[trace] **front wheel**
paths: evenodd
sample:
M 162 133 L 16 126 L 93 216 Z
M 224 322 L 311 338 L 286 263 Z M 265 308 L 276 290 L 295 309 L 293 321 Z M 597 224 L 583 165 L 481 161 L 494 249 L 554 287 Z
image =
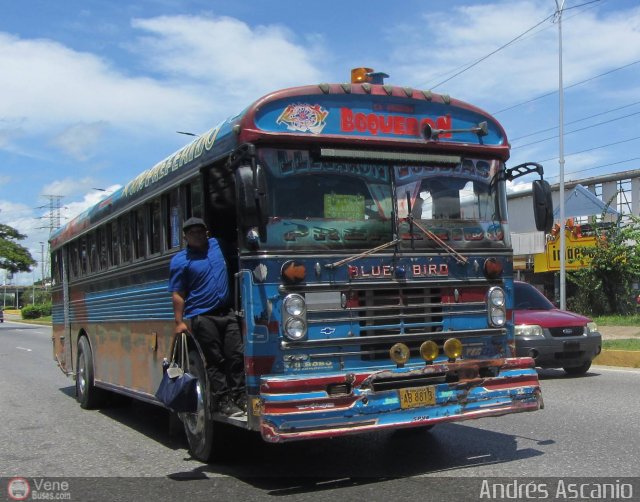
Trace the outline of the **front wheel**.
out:
M 214 448 L 214 424 L 211 419 L 210 404 L 210 395 L 206 387 L 205 368 L 199 353 L 196 349 L 189 350 L 189 370 L 197 379 L 197 410 L 193 413 L 180 413 L 179 415 L 182 420 L 192 456 L 198 460 L 205 462 L 209 461 L 212 456 Z
M 87 338 L 83 336 L 78 339 L 76 374 L 76 398 L 80 405 L 84 409 L 93 409 L 100 405 L 104 397 L 104 391 L 95 387 L 94 382 L 94 366 L 91 348 Z
M 582 375 L 586 373 L 590 368 L 591 364 L 591 361 L 587 361 L 582 364 L 583 365 L 572 367 L 563 367 L 563 369 L 567 374 L 572 375 Z

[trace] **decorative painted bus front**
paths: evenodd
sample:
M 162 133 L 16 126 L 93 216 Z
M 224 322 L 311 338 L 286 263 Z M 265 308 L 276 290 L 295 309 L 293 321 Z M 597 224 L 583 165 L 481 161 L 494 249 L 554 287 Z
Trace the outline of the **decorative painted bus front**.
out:
M 278 91 L 257 101 L 239 115 L 222 123 L 147 171 L 52 235 L 52 263 L 57 281 L 54 293 L 54 355 L 65 372 L 82 377 L 79 394 L 95 385 L 151 401 L 162 374 L 162 359 L 169 355 L 173 327 L 170 297 L 166 292 L 169 260 L 180 247 L 179 224 L 192 214 L 204 217 L 212 231 L 237 242 L 237 253 L 228 257 L 235 273 L 235 302 L 245 338 L 245 366 L 250 407 L 247 419 L 231 422 L 260 432 L 268 442 L 329 436 L 393 427 L 409 427 L 538 409 L 543 405 L 537 377 L 531 358 L 514 358 L 512 258 L 506 202 L 506 181 L 531 173 L 543 174 L 541 166 L 529 164 L 506 169 L 509 145 L 501 125 L 483 111 L 459 101 L 423 90 L 367 84 L 322 84 Z M 197 417 L 182 416 L 193 453 L 203 459 L 210 456 L 214 421 L 225 420 L 209 410 L 205 385 Z M 534 213 L 539 230 L 548 228 L 551 212 L 548 185 L 542 180 L 534 181 Z M 136 237 L 128 226 L 132 222 L 142 229 L 133 251 L 124 236 Z M 95 250 L 95 265 L 84 259 Z

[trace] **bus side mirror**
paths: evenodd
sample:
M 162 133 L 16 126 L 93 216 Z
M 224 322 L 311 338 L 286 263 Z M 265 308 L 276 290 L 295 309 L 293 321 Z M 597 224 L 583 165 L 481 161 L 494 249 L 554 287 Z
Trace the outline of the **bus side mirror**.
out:
M 534 217 L 537 230 L 547 233 L 550 231 L 553 225 L 553 206 L 551 194 L 551 189 L 549 184 L 546 180 L 540 179 L 542 180 L 534 180 L 532 184 Z
M 238 205 L 239 219 L 241 226 L 245 228 L 258 227 L 262 241 L 266 241 L 266 227 L 268 216 L 267 210 L 268 206 L 268 199 L 266 181 L 264 169 L 259 165 L 254 168 L 247 165 L 243 165 L 236 169 L 235 173 L 236 199 Z

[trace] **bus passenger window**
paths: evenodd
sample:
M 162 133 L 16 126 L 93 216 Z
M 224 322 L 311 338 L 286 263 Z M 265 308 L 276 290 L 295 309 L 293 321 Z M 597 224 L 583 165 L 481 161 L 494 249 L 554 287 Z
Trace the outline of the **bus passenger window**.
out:
M 72 278 L 78 277 L 79 267 L 79 261 L 78 244 L 77 240 L 68 245 L 68 259 L 70 266 L 70 274 Z
M 89 260 L 88 251 L 86 237 L 82 237 L 79 242 L 79 250 L 80 266 L 79 275 L 84 276 L 88 273 L 89 269 Z
M 187 198 L 186 217 L 188 218 L 193 216 L 203 218 L 204 216 L 204 212 L 203 195 L 201 178 L 198 178 L 186 188 L 188 196 Z
M 98 258 L 98 238 L 97 234 L 93 232 L 87 235 L 87 246 L 89 258 L 89 262 L 88 273 L 100 271 L 99 265 Z
M 180 215 L 179 194 L 178 190 L 173 190 L 166 196 L 166 202 L 165 202 L 167 210 L 166 218 L 167 238 L 167 249 L 179 248 L 181 236 Z
M 108 225 L 106 225 L 97 229 L 96 233 L 98 252 L 98 256 L 99 266 L 100 270 L 106 270 L 108 266 L 108 252 L 109 246 L 107 237 Z
M 109 257 L 109 265 L 116 268 L 120 263 L 120 248 L 119 250 L 120 242 L 120 236 L 119 229 L 117 221 L 110 222 L 109 233 L 110 250 Z
M 127 214 L 119 219 L 121 234 L 120 245 L 121 243 L 121 262 L 124 263 L 130 262 L 132 259 L 132 246 L 131 219 L 131 215 Z
M 134 248 L 134 259 L 140 259 L 145 257 L 146 249 L 146 230 L 145 221 L 144 208 L 139 208 L 133 212 L 133 224 Z
M 161 198 L 156 198 L 148 206 L 149 210 L 150 236 L 149 234 L 150 254 L 156 254 L 162 252 L 162 246 L 161 248 L 163 230 L 161 222 L 162 222 L 161 215 Z

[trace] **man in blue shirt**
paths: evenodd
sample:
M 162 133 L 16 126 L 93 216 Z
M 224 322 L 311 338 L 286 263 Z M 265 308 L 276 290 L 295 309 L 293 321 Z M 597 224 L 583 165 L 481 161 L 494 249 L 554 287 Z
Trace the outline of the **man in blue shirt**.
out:
M 214 238 L 209 238 L 205 223 L 201 218 L 193 217 L 184 222 L 183 229 L 187 247 L 174 256 L 170 264 L 170 277 L 169 290 L 172 294 L 172 299 L 175 323 L 175 333 L 191 332 L 198 341 L 206 359 L 207 372 L 211 386 L 213 410 L 230 417 L 242 416 L 246 411 L 246 396 L 244 390 L 244 362 L 242 337 L 236 317 L 230 304 L 228 268 L 218 240 Z M 190 321 L 191 329 L 187 326 L 186 319 Z

